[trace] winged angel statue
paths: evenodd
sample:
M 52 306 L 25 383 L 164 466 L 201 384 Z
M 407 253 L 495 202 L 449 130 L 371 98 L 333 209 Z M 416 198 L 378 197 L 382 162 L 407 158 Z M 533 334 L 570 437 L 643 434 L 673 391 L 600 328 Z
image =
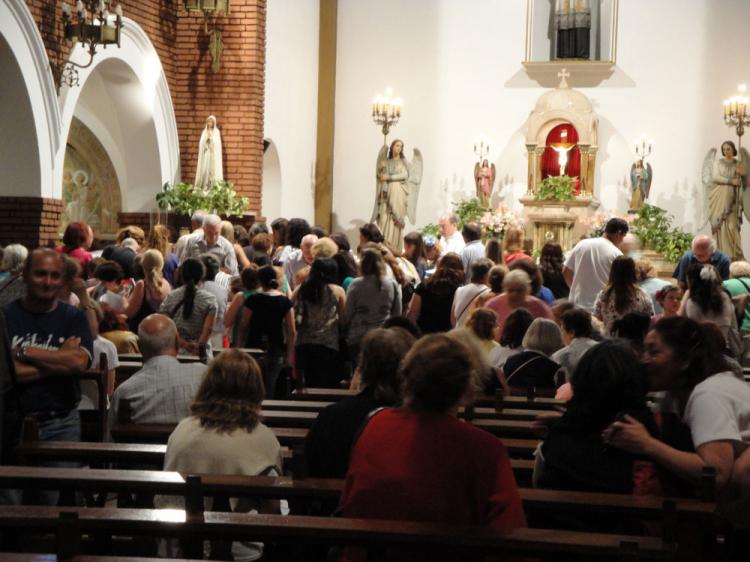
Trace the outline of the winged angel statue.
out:
M 476 195 L 481 201 L 484 207 L 489 207 L 490 200 L 496 176 L 496 168 L 494 163 L 490 165 L 485 158 L 482 163 L 476 162 L 474 170 L 474 176 L 476 188 Z
M 400 249 L 402 245 L 402 233 L 407 216 L 412 223 L 416 223 L 416 209 L 423 168 L 423 162 L 421 152 L 416 147 L 413 152 L 413 158 L 411 164 L 404 156 L 404 142 L 396 138 L 389 146 L 385 145 L 379 151 L 376 168 L 377 187 L 375 204 L 371 223 L 376 223 L 381 230 L 386 241 L 396 249 Z
M 743 259 L 740 238 L 740 229 L 743 201 L 748 200 L 744 210 L 745 216 L 750 217 L 750 191 L 746 188 L 749 184 L 748 167 L 750 160 L 750 153 L 742 147 L 740 154 L 732 141 L 725 141 L 721 146 L 722 158 L 716 158 L 717 149 L 712 148 L 705 157 L 702 170 L 702 180 L 708 200 L 707 205 L 708 219 L 717 247 L 734 261 Z

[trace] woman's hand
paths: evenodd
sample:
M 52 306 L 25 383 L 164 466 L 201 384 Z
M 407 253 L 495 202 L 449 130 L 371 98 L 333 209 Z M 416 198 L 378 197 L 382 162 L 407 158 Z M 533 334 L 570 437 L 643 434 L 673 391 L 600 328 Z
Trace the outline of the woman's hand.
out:
M 646 454 L 649 444 L 654 439 L 649 433 L 645 426 L 629 415 L 625 415 L 621 421 L 617 421 L 611 424 L 602 434 L 603 439 L 605 443 L 612 445 L 633 454 Z
M 381 173 L 378 178 L 382 181 L 388 181 L 389 177 L 389 175 L 385 173 Z

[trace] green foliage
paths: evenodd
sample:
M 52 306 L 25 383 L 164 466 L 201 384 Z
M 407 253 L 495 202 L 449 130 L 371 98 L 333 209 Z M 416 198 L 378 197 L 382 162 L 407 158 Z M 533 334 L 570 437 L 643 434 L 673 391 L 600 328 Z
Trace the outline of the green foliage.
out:
M 491 210 L 484 206 L 479 198 L 475 197 L 474 198 L 464 199 L 458 202 L 453 202 L 453 211 L 458 218 L 459 223 L 458 225 L 459 229 L 462 228 L 465 223 L 474 221 L 478 222 L 486 212 Z
M 165 183 L 161 192 L 156 195 L 157 204 L 162 209 L 168 209 L 178 214 L 190 215 L 197 210 L 203 210 L 222 215 L 242 215 L 248 206 L 248 199 L 237 195 L 232 183 L 227 181 L 216 182 L 210 189 L 205 191 L 190 184 L 181 182 L 173 185 Z
M 562 176 L 549 176 L 540 183 L 539 189 L 536 195 L 536 200 L 546 200 L 567 201 L 575 199 L 574 188 L 574 182 L 578 177 L 571 177 L 564 175 Z
M 652 205 L 645 204 L 632 224 L 631 230 L 640 240 L 644 248 L 650 249 L 660 253 L 668 262 L 677 262 L 683 254 L 691 248 L 693 235 L 679 228 L 672 225 L 673 217 L 663 209 Z
M 438 237 L 440 233 L 439 226 L 433 223 L 429 223 L 422 228 L 419 232 L 423 237 L 429 235 L 433 236 Z

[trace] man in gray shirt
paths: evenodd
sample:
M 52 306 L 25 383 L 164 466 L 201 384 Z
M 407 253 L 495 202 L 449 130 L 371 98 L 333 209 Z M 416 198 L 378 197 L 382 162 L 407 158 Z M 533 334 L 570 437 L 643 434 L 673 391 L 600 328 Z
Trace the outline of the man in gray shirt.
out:
M 188 239 L 181 261 L 183 261 L 188 258 L 200 258 L 201 254 L 210 253 L 214 255 L 218 258 L 222 268 L 231 275 L 238 275 L 238 268 L 237 259 L 234 247 L 227 239 L 220 235 L 221 225 L 221 219 L 218 215 L 212 214 L 208 214 L 204 219 L 202 236 L 194 235 Z
M 161 314 L 151 314 L 140 323 L 138 331 L 139 343 L 144 359 L 143 368 L 130 377 L 115 390 L 109 416 L 110 426 L 118 421 L 119 410 L 123 401 L 128 401 L 132 412 L 131 421 L 135 423 L 177 423 L 190 414 L 190 406 L 203 379 L 206 366 L 201 363 L 180 363 L 176 358 L 178 346 L 177 339 L 177 328 L 170 318 Z
M 478 260 L 485 258 L 485 249 L 481 239 L 482 230 L 480 225 L 475 222 L 469 222 L 464 225 L 462 229 L 462 234 L 465 244 L 461 251 L 461 256 L 464 268 L 465 276 L 467 280 L 470 278 L 471 269 L 471 265 Z

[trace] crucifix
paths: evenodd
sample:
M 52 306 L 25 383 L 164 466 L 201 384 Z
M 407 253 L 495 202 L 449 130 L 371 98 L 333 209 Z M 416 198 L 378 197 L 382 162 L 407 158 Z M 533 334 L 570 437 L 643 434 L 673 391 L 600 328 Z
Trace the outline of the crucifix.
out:
M 564 68 L 559 72 L 558 72 L 557 76 L 561 79 L 558 88 L 568 88 L 567 78 L 568 78 L 572 75 L 566 70 L 568 69 Z

